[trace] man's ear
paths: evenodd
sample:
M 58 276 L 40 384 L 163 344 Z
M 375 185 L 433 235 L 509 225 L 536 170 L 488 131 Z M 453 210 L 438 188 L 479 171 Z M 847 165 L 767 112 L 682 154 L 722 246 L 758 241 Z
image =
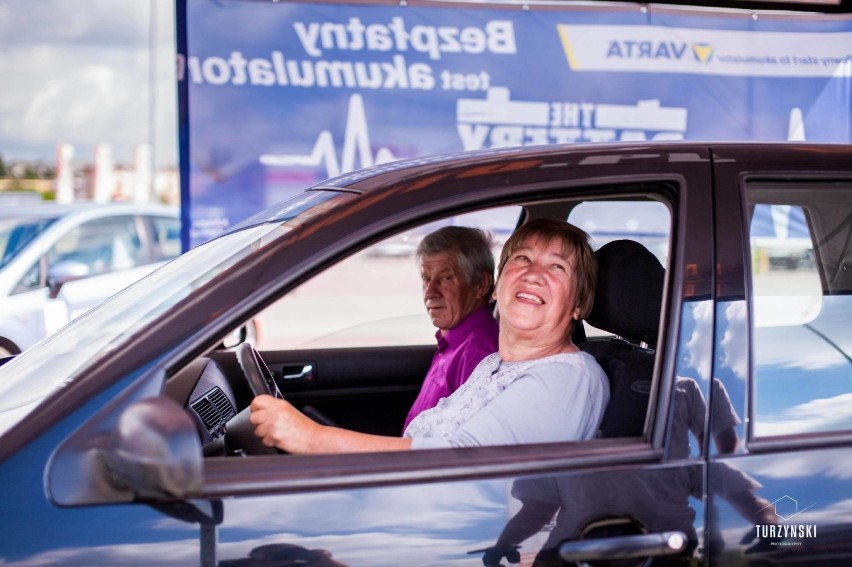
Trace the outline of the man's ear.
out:
M 493 277 L 486 273 L 482 273 L 476 287 L 476 295 L 477 299 L 486 297 L 489 291 L 493 286 Z

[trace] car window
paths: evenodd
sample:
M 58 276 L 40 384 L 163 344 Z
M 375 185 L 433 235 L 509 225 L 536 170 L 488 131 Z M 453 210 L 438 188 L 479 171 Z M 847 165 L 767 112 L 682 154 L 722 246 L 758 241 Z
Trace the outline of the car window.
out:
M 522 207 L 510 205 L 456 216 L 419 226 L 388 238 L 336 264 L 297 288 L 258 315 L 255 320 L 258 327 L 258 347 L 263 350 L 276 350 L 296 348 L 319 348 L 415 345 L 435 344 L 435 331 L 423 305 L 419 270 L 414 255 L 418 242 L 427 234 L 445 225 L 474 226 L 486 230 L 491 236 L 496 263 L 502 244 L 518 223 Z
M 324 210 L 347 198 L 346 193 L 315 191 L 297 195 L 281 204 L 274 222 L 232 230 L 192 250 L 131 285 L 74 320 L 42 342 L 38 349 L 25 351 L 3 366 L 4 380 L 0 380 L 0 437 L 13 425 L 23 419 L 48 395 L 79 377 L 79 372 L 122 345 L 148 324 L 175 307 L 196 289 L 203 287 L 255 251 L 263 248 L 292 229 L 315 217 L 314 209 Z
M 823 184 L 779 186 L 760 184 L 752 187 L 749 193 L 754 393 L 753 402 L 753 433 L 759 437 L 852 429 L 852 334 L 848 323 L 852 318 L 852 277 L 848 268 L 852 259 L 852 185 Z
M 49 270 L 60 262 L 75 263 L 86 276 L 97 275 L 134 267 L 146 263 L 135 217 L 129 215 L 124 216 L 94 220 L 74 228 L 61 238 L 49 251 L 47 257 Z
M 566 219 L 584 230 L 591 236 L 593 249 L 597 249 L 609 242 L 619 239 L 628 239 L 637 241 L 654 254 L 664 267 L 667 262 L 671 217 L 670 211 L 666 205 L 657 201 L 615 200 L 585 201 L 573 208 Z
M 70 382 L 81 367 L 95 359 L 104 356 L 164 312 L 171 309 L 194 290 L 228 269 L 248 254 L 272 241 L 289 228 L 279 224 L 267 224 L 229 234 L 199 246 L 181 257 L 181 261 L 168 264 L 142 280 L 133 284 L 46 339 L 38 351 L 39 356 L 25 352 L 4 366 L 17 369 L 8 380 L 0 382 L 0 436 L 10 427 L 30 412 L 48 394 Z
M 521 207 L 511 206 L 470 213 L 423 225 L 391 237 L 337 264 L 304 284 L 268 308 L 255 319 L 258 326 L 258 347 L 262 349 L 320 348 L 433 344 L 435 330 L 423 308 L 418 270 L 413 255 L 419 240 L 426 234 L 448 224 L 480 227 L 488 230 L 494 243 L 493 251 L 496 259 L 505 240 L 517 225 Z M 608 200 L 582 202 L 571 210 L 567 220 L 589 232 L 595 249 L 615 239 L 624 238 L 638 241 L 651 251 L 665 267 L 668 253 L 671 215 L 666 205 L 657 201 Z M 607 334 L 585 323 L 588 336 Z M 341 293 L 341 282 L 346 282 L 346 293 Z M 382 298 L 376 302 L 369 298 Z
M 0 218 L 0 269 L 8 264 L 32 241 L 51 226 L 58 219 L 52 218 L 18 216 L 9 218 Z
M 28 269 L 20 280 L 16 284 L 9 295 L 13 295 L 26 292 L 37 289 L 43 285 L 42 270 L 42 264 L 41 260 L 38 260 Z
M 157 261 L 171 259 L 177 257 L 182 251 L 181 245 L 180 232 L 181 225 L 178 218 L 154 216 L 149 217 L 152 228 L 152 243 L 153 259 Z

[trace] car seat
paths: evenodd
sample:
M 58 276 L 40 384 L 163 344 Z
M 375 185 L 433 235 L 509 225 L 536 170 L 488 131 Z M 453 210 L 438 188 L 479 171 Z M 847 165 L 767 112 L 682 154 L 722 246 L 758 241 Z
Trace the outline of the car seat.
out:
M 600 432 L 602 437 L 630 437 L 643 435 L 652 380 L 664 282 L 664 269 L 656 257 L 641 244 L 630 240 L 616 240 L 606 244 L 596 251 L 598 274 L 594 306 L 586 319 L 590 325 L 614 335 L 613 337 L 591 338 L 577 346 L 584 351 L 594 356 L 610 379 L 610 400 L 603 417 Z

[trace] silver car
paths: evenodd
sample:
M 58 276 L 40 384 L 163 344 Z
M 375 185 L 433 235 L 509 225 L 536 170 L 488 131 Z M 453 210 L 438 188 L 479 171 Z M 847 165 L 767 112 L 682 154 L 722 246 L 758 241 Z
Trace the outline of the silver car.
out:
M 0 211 L 0 356 L 18 353 L 28 348 L 72 319 L 147 274 L 167 260 L 181 253 L 179 212 L 176 208 L 158 205 L 142 206 L 127 204 L 39 204 L 4 206 Z

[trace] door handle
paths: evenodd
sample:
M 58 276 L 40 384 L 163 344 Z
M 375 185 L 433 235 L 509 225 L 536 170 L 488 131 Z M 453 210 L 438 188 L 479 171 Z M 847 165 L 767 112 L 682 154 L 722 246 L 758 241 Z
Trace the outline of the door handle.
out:
M 667 532 L 593 539 L 567 542 L 560 545 L 559 552 L 562 560 L 568 562 L 645 557 L 669 555 L 679 553 L 685 549 L 687 540 L 686 536 L 682 531 Z
M 285 381 L 312 381 L 314 377 L 314 365 L 310 363 L 306 363 L 304 364 L 292 365 L 281 368 L 281 378 Z

